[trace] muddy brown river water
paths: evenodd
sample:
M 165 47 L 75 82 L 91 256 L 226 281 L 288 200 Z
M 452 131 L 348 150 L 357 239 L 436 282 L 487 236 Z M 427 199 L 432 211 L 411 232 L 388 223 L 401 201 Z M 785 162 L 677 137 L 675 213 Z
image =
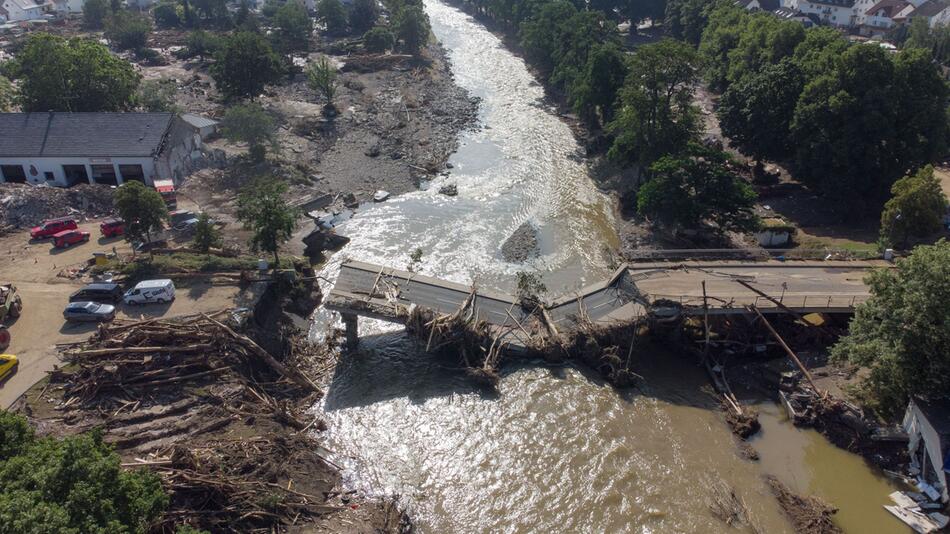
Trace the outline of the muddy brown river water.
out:
M 892 487 L 868 468 L 861 459 L 832 447 L 819 435 L 789 426 L 773 405 L 762 405 L 764 432 L 752 442 L 763 458 L 757 464 L 739 458 L 734 441 L 710 397 L 701 391 L 707 378 L 692 361 L 659 350 L 636 368 L 645 378 L 642 386 L 619 392 L 582 368 L 525 363 L 505 366 L 497 393 L 474 388 L 454 360 L 429 357 L 396 326 L 361 319 L 361 350 L 342 359 L 324 399 L 316 408 L 327 421 L 326 440 L 349 485 L 371 494 L 396 495 L 409 511 L 418 530 L 425 533 L 526 532 L 736 532 L 714 518 L 709 509 L 713 483 L 722 480 L 742 496 L 761 533 L 792 532 L 763 480 L 763 473 L 775 474 L 796 490 L 820 495 L 843 509 L 837 521 L 848 532 L 907 532 L 881 508 Z M 415 247 L 423 248 L 422 273 L 493 289 L 512 290 L 518 270 L 538 269 L 552 295 L 563 294 L 610 273 L 608 250 L 617 244 L 610 200 L 591 184 L 581 151 L 566 125 L 542 102 L 543 91 L 521 60 L 506 50 L 500 40 L 468 16 L 435 0 L 425 1 L 434 32 L 448 50 L 457 83 L 481 99 L 479 130 L 464 134 L 450 174 L 422 190 L 361 209 L 337 230 L 352 240 L 321 273 L 332 280 L 343 257 L 404 267 Z M 500 244 L 527 220 L 540 230 L 541 255 L 527 266 L 508 263 L 501 259 Z M 322 310 L 314 317 L 313 330 L 318 337 L 336 318 Z M 458 184 L 459 195 L 451 198 L 436 194 L 442 182 Z

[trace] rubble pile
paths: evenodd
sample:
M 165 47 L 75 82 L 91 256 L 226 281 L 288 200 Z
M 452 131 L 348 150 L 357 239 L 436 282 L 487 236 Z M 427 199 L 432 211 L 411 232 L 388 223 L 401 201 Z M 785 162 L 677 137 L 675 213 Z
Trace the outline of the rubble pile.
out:
M 74 216 L 80 218 L 100 218 L 113 212 L 113 188 L 105 185 L 82 184 L 67 188 L 8 183 L 2 183 L 0 187 L 0 228 L 22 228 L 35 226 L 47 219 L 68 216 Z

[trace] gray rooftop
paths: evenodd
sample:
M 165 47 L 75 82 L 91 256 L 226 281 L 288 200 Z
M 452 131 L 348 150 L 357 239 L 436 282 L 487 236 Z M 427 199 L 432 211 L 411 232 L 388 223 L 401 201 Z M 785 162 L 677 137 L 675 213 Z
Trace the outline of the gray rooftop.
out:
M 0 113 L 0 157 L 150 157 L 159 153 L 165 136 L 173 117 L 172 113 L 90 113 L 44 112 L 40 113 Z

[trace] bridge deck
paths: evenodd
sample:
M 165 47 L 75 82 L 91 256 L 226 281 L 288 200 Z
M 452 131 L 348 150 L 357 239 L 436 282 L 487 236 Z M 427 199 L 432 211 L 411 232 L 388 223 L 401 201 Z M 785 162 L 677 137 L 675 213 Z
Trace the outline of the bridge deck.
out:
M 629 320 L 645 315 L 648 309 L 668 306 L 670 302 L 680 304 L 686 314 L 702 313 L 704 281 L 710 314 L 750 313 L 747 307 L 753 304 L 764 313 L 780 311 L 780 306 L 738 282 L 743 281 L 797 312 L 847 313 L 870 296 L 863 279 L 869 269 L 889 265 L 883 262 L 826 261 L 820 262 L 720 262 L 657 263 L 624 265 L 611 278 L 555 300 L 546 308 L 551 320 L 559 330 L 570 330 L 575 318 L 585 315 L 594 322 L 605 323 Z M 345 261 L 342 266 L 337 282 L 325 302 L 326 307 L 346 314 L 366 316 L 389 321 L 402 322 L 405 310 L 413 305 L 431 309 L 441 313 L 452 313 L 460 308 L 472 291 L 471 287 L 426 276 L 357 261 Z M 522 335 L 515 327 L 514 319 L 522 322 L 527 317 L 513 296 L 479 289 L 475 296 L 474 308 L 479 318 L 501 329 L 511 330 L 512 343 L 518 344 Z

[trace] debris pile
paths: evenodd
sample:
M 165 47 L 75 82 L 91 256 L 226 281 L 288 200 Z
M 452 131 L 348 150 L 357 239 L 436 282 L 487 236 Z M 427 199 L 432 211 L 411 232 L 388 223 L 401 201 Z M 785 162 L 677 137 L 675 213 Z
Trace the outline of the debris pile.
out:
M 306 432 L 312 428 L 321 430 L 323 423 L 306 412 L 323 393 L 300 368 L 318 362 L 313 351 L 328 352 L 330 347 L 316 347 L 293 337 L 285 354 L 274 356 L 240 330 L 245 321 L 228 309 L 212 314 L 199 314 L 172 319 L 158 318 L 100 326 L 88 341 L 63 346 L 63 357 L 72 366 L 51 374 L 48 390 L 61 397 L 57 407 L 65 433 L 79 432 L 98 427 L 104 429 L 104 439 L 114 445 L 129 467 L 142 466 L 159 472 L 172 503 L 161 523 L 167 532 L 182 523 L 213 531 L 265 529 L 269 531 L 323 516 L 342 507 L 327 503 L 340 479 L 336 466 L 320 455 L 317 443 Z M 58 424 L 56 418 L 47 420 L 47 424 Z
M 82 184 L 67 188 L 10 183 L 2 183 L 0 187 L 0 228 L 19 228 L 36 226 L 46 219 L 67 216 L 75 216 L 81 218 L 97 218 L 105 216 L 113 212 L 112 188 L 105 185 Z
M 837 534 L 843 531 L 833 522 L 832 517 L 838 510 L 815 497 L 804 497 L 796 494 L 774 477 L 770 476 L 765 478 L 781 507 L 792 522 L 796 532 L 803 534 Z

